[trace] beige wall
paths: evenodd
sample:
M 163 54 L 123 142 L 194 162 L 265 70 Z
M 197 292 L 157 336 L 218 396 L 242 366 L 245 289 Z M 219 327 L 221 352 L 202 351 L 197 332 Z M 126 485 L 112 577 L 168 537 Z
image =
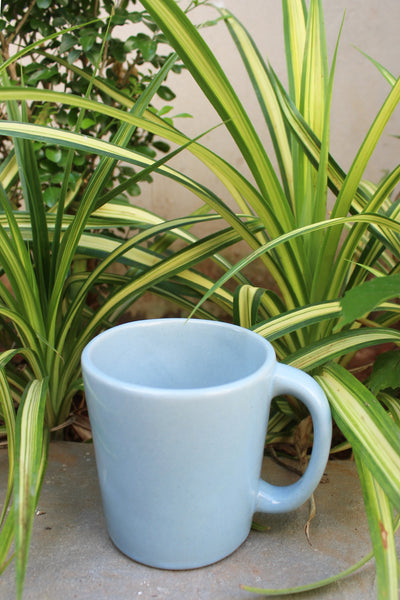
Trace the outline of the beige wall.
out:
M 331 152 L 343 168 L 348 168 L 380 105 L 388 92 L 389 86 L 371 63 L 353 47 L 359 47 L 387 67 L 395 76 L 399 76 L 400 54 L 399 36 L 400 32 L 400 0 L 324 0 L 324 6 L 329 50 L 331 56 L 344 12 L 346 12 L 338 59 L 332 113 Z M 262 53 L 271 63 L 282 79 L 286 76 L 282 31 L 281 0 L 225 0 L 225 4 L 245 25 L 255 39 Z M 268 135 L 239 56 L 222 23 L 203 32 L 205 36 L 227 73 L 254 120 L 257 128 L 269 149 Z M 190 112 L 195 118 L 177 120 L 175 124 L 190 135 L 195 136 L 218 123 L 219 119 L 188 74 L 177 77 L 169 77 L 168 82 L 177 94 L 173 113 Z M 197 206 L 199 201 L 183 189 L 170 183 L 163 178 L 145 189 L 139 203 L 164 216 L 183 215 Z M 397 109 L 369 166 L 367 176 L 376 182 L 389 169 L 399 162 L 399 151 L 400 141 L 391 136 L 400 134 L 400 111 Z M 221 154 L 239 169 L 244 169 L 240 154 L 221 128 L 205 137 L 202 141 Z M 224 191 L 203 167 L 186 153 L 176 159 L 174 165 L 224 195 Z M 214 15 L 214 10 L 201 8 L 195 20 Z

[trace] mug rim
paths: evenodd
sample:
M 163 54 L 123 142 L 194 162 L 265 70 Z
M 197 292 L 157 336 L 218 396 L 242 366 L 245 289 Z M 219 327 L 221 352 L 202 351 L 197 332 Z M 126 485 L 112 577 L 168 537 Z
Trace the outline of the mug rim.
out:
M 201 396 L 207 391 L 226 391 L 230 389 L 236 389 L 246 385 L 248 381 L 252 379 L 256 380 L 264 374 L 266 369 L 272 371 L 276 361 L 275 351 L 271 343 L 259 334 L 251 330 L 238 325 L 222 321 L 192 318 L 157 318 L 132 321 L 120 324 L 103 331 L 90 340 L 83 349 L 81 356 L 82 374 L 90 374 L 103 383 L 129 391 L 136 391 L 150 396 L 161 395 L 165 398 L 169 397 L 176 397 L 182 395 Z M 239 330 L 245 336 L 261 346 L 265 352 L 265 358 L 258 368 L 246 375 L 229 382 L 201 387 L 192 387 L 177 388 L 159 387 L 125 381 L 106 373 L 95 364 L 90 355 L 94 348 L 122 329 L 131 329 L 147 327 L 155 327 L 162 324 L 181 324 L 185 322 L 190 322 L 192 326 L 202 326 L 232 330 Z

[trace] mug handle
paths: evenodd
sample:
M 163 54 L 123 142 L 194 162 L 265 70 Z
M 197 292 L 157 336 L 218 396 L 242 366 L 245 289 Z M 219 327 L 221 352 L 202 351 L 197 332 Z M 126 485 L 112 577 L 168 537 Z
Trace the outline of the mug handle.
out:
M 274 373 L 273 397 L 283 394 L 291 394 L 301 401 L 308 409 L 312 417 L 314 434 L 313 446 L 310 460 L 305 472 L 297 482 L 286 486 L 276 486 L 260 479 L 256 503 L 255 512 L 278 513 L 288 512 L 299 507 L 310 497 L 320 481 L 327 463 L 329 455 L 332 435 L 332 420 L 328 401 L 323 391 L 313 378 L 296 368 L 277 362 Z

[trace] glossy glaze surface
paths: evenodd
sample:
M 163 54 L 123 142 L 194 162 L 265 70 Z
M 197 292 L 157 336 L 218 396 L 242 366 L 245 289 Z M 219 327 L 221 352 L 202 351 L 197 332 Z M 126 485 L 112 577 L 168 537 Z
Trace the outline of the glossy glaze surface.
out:
M 322 391 L 312 378 L 296 369 L 277 364 L 272 346 L 260 336 L 246 329 L 220 322 L 178 319 L 162 319 L 133 322 L 116 327 L 100 335 L 89 343 L 82 354 L 82 364 L 104 510 L 109 534 L 119 549 L 139 562 L 165 569 L 188 569 L 212 563 L 230 554 L 245 540 L 249 532 L 254 511 L 281 512 L 295 509 L 309 497 L 319 481 L 327 462 L 331 432 L 331 418 L 328 404 Z M 259 480 L 271 397 L 282 393 L 294 394 L 307 405 L 314 419 L 314 448 L 309 468 L 300 481 L 284 489 Z

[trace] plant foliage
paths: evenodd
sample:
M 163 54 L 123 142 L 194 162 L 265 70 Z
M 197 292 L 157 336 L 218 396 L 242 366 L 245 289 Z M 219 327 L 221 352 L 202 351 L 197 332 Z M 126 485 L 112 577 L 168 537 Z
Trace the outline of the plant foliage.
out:
M 400 165 L 375 185 L 362 180 L 366 167 L 400 99 L 400 81 L 381 68 L 389 92 L 347 172 L 329 152 L 330 111 L 338 43 L 329 65 L 321 0 L 311 0 L 308 9 L 302 0 L 282 2 L 289 86 L 285 87 L 271 65 L 265 62 L 248 32 L 226 8 L 218 11 L 246 67 L 273 143 L 277 169 L 224 71 L 198 29 L 174 0 L 141 0 L 151 20 L 156 23 L 217 112 L 252 173 L 249 179 L 196 139 L 189 138 L 148 106 L 177 58 L 171 55 L 137 98 L 132 99 L 97 74 L 57 56 L 54 60 L 72 72 L 82 86 L 80 92 L 13 85 L 10 63 L 2 70 L 3 84 L 0 93 L 8 118 L 0 121 L 0 134 L 13 140 L 13 149 L 0 168 L 0 261 L 4 275 L 0 285 L 0 310 L 4 351 L 0 358 L 1 414 L 9 442 L 10 474 L 0 539 L 0 562 L 5 565 L 13 534 L 18 530 L 16 554 L 21 591 L 26 560 L 32 500 L 28 499 L 24 510 L 10 501 L 20 469 L 24 469 L 24 440 L 35 431 L 33 414 L 39 414 L 45 393 L 42 440 L 48 429 L 68 418 L 72 399 L 80 387 L 79 357 L 85 343 L 100 330 L 111 325 L 147 288 L 176 302 L 189 313 L 214 318 L 203 304 L 208 298 L 238 323 L 272 340 L 279 360 L 311 372 L 326 391 L 337 424 L 343 434 L 331 451 L 353 447 L 362 484 L 377 568 L 378 596 L 395 599 L 398 595 L 393 510 L 400 511 L 398 488 L 400 469 L 398 398 L 389 387 L 376 396 L 347 369 L 357 350 L 385 342 L 399 346 L 400 332 L 394 328 L 400 311 L 395 287 L 399 271 L 400 240 L 399 201 L 395 193 L 400 177 Z M 154 172 L 176 181 L 200 199 L 197 213 L 169 222 L 133 205 L 120 203 L 117 196 Z M 209 188 L 167 165 L 170 158 L 183 151 L 194 154 L 219 178 L 237 205 L 233 209 Z M 267 444 L 291 443 L 298 424 L 305 418 L 304 409 L 293 399 L 278 398 L 272 410 Z M 46 203 L 35 147 L 38 143 L 50 161 L 58 158 L 58 147 L 67 158 L 55 205 Z M 176 148 L 158 160 L 129 145 L 136 128 L 163 139 Z M 89 178 L 71 189 L 69 179 L 77 152 L 95 166 Z M 275 284 L 267 288 L 254 285 L 243 270 L 258 258 Z M 77 109 L 77 123 L 65 128 L 40 117 L 45 107 L 68 113 Z M 116 127 L 105 140 L 93 124 L 92 136 L 85 130 L 85 116 L 108 117 Z M 216 219 L 223 223 L 222 229 L 198 239 L 189 230 L 194 223 Z M 233 267 L 220 253 L 242 240 L 250 252 Z M 195 268 L 211 256 L 222 270 L 222 277 L 214 283 Z M 39 485 L 44 462 L 38 452 L 26 468 Z M 115 187 L 112 175 L 117 164 L 135 168 Z M 352 312 L 366 286 L 377 286 L 367 304 Z M 16 207 L 11 198 L 16 179 L 24 201 Z M 121 276 L 108 270 L 115 261 L 127 266 Z M 100 300 L 94 308 L 88 300 L 94 290 Z M 110 228 L 129 227 L 127 238 Z M 388 536 L 384 546 L 378 534 L 381 525 Z M 93 269 L 87 270 L 88 259 L 95 259 Z M 58 52 L 69 50 L 61 40 Z M 22 430 L 22 409 L 28 414 Z M 327 205 L 330 194 L 334 199 L 332 208 Z M 171 244 L 179 239 L 180 250 Z
M 242 214 L 241 225 L 256 215 L 263 228 L 252 239 L 246 238 L 253 251 L 212 286 L 203 299 L 208 298 L 235 274 L 239 273 L 258 257 L 275 280 L 275 289 L 261 289 L 245 284 L 235 290 L 234 315 L 237 322 L 273 340 L 279 359 L 313 372 L 328 395 L 336 421 L 357 455 L 357 463 L 362 484 L 377 565 L 378 597 L 396 598 L 398 593 L 397 559 L 393 539 L 392 507 L 399 511 L 398 485 L 399 469 L 398 426 L 391 413 L 395 400 L 382 404 L 345 367 L 358 349 L 386 341 L 399 345 L 400 335 L 391 327 L 399 318 L 398 290 L 399 252 L 399 202 L 395 195 L 400 176 L 399 165 L 376 185 L 364 183 L 362 176 L 375 147 L 400 99 L 400 81 L 381 69 L 389 85 L 387 97 L 373 122 L 347 174 L 329 152 L 330 110 L 338 44 L 329 65 L 321 0 L 311 0 L 308 9 L 304 1 L 282 2 L 289 89 L 286 89 L 271 66 L 265 62 L 249 34 L 227 9 L 221 8 L 220 12 L 246 67 L 271 137 L 278 166 L 276 171 L 253 125 L 225 73 L 201 35 L 173 0 L 143 0 L 143 4 L 153 17 L 225 124 L 251 172 L 254 185 L 248 181 L 230 185 Z M 280 415 L 294 412 L 280 401 L 273 416 L 281 428 Z M 378 535 L 378 523 L 383 526 L 390 540 L 384 547 Z M 384 445 L 375 444 L 367 450 L 378 431 Z M 332 210 L 328 213 L 329 191 L 335 196 Z M 216 165 L 213 169 L 225 183 L 225 174 Z M 379 279 L 366 282 L 371 273 Z
M 53 91 L 52 87 L 27 85 L 14 62 L 31 56 L 37 39 L 26 39 L 27 46 L 0 65 L 1 89 L 3 157 L 0 167 L 0 435 L 7 437 L 9 464 L 7 492 L 0 516 L 0 573 L 14 556 L 9 554 L 14 540 L 18 598 L 22 597 L 32 523 L 46 465 L 49 435 L 70 421 L 71 405 L 76 396 L 82 396 L 80 356 L 84 346 L 97 332 L 112 325 L 148 288 L 189 312 L 209 285 L 208 279 L 190 268 L 199 256 L 214 255 L 214 245 L 208 238 L 198 241 L 189 231 L 193 224 L 216 219 L 216 215 L 196 214 L 168 222 L 154 214 L 129 203 L 125 194 L 134 195 L 138 181 L 147 181 L 154 169 L 191 187 L 203 198 L 213 195 L 206 189 L 164 165 L 179 149 L 169 152 L 167 142 L 160 148 L 167 155 L 160 159 L 137 145 L 144 124 L 156 122 L 149 138 L 171 130 L 171 119 L 162 121 L 150 106 L 153 97 L 164 85 L 168 73 L 177 63 L 172 53 L 131 98 L 98 76 L 99 65 L 77 67 L 55 53 L 53 59 L 81 82 L 79 90 Z M 52 202 L 48 202 L 49 179 L 43 176 L 43 155 L 51 162 L 59 161 L 57 191 Z M 85 120 L 90 111 L 112 124 L 106 131 L 94 124 L 89 132 Z M 75 110 L 76 120 L 71 127 L 58 123 L 56 116 L 64 109 L 68 113 Z M 232 243 L 238 236 L 228 228 L 219 234 L 222 245 Z M 221 307 L 229 310 L 233 295 L 224 291 L 219 295 Z M 46 38 L 37 40 L 41 48 L 56 38 L 51 34 Z M 178 239 L 181 251 L 172 253 L 170 247 Z M 13 79 L 14 66 L 21 75 L 21 81 Z M 221 266 L 227 267 L 223 258 L 214 257 Z M 180 135 L 183 147 L 191 142 Z M 214 318 L 207 310 L 202 313 L 207 318 Z M 192 290 L 189 299 L 185 293 L 188 288 Z M 120 270 L 111 270 L 117 262 Z
M 111 1 L 69 2 L 63 0 L 56 2 L 19 0 L 15 2 L 4 1 L 0 18 L 0 49 L 3 62 L 11 61 L 16 52 L 30 50 L 23 61 L 9 63 L 8 70 L 11 84 L 51 90 L 55 89 L 85 97 L 88 93 L 87 78 L 96 73 L 96 77 L 117 92 L 132 100 L 136 100 L 169 56 L 160 51 L 164 38 L 149 15 L 138 6 L 136 0 L 126 0 L 117 4 Z M 47 123 L 65 130 L 79 129 L 88 135 L 107 139 L 117 131 L 118 123 L 105 114 L 88 110 L 82 113 L 78 106 L 64 106 L 59 110 L 52 104 L 33 101 L 26 104 L 29 117 L 37 123 Z M 37 142 L 34 146 L 45 203 L 52 207 L 57 200 L 69 151 L 57 144 L 47 145 Z M 158 150 L 168 151 L 168 144 L 144 130 L 135 128 L 128 144 L 154 158 Z M 73 164 L 68 183 L 69 190 L 73 190 L 81 176 L 88 179 L 95 166 L 95 159 L 77 150 L 72 160 Z M 133 167 L 121 166 L 114 170 L 109 187 L 128 180 Z M 118 104 L 102 89 L 92 86 L 88 96 L 110 105 Z M 164 102 L 171 102 L 176 94 L 163 81 L 155 94 Z M 5 137 L 0 142 L 0 159 L 9 155 L 10 143 Z M 127 187 L 130 197 L 140 194 L 140 186 L 136 183 Z M 21 191 L 16 187 L 14 204 L 21 198 Z M 177 62 L 170 68 L 179 73 L 181 66 Z M 166 104 L 162 110 L 168 112 L 172 107 Z M 82 77 L 82 69 L 87 77 Z

